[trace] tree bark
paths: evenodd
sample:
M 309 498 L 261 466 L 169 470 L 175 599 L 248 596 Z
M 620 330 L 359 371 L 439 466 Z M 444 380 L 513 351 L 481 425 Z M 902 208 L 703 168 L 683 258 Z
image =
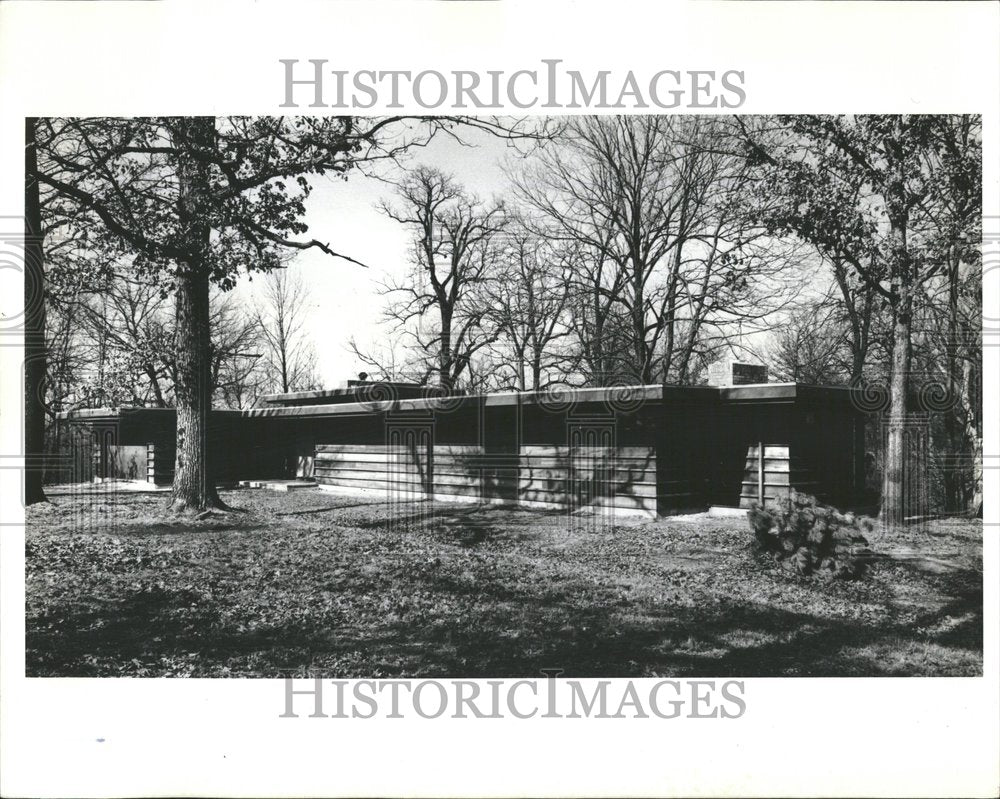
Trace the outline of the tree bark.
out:
M 850 345 L 852 360 L 850 379 L 852 386 L 862 379 L 868 349 L 868 331 L 870 324 L 871 308 L 870 287 L 866 287 L 864 296 L 861 301 L 852 291 L 848 281 L 847 268 L 841 259 L 834 259 L 833 268 L 835 278 L 840 289 L 844 308 L 848 316 L 851 329 Z M 859 302 L 864 302 L 863 306 L 859 309 Z
M 889 227 L 890 262 L 894 318 L 894 338 L 889 390 L 890 403 L 883 483 L 881 517 L 886 525 L 901 525 L 906 517 L 908 500 L 904 484 L 908 454 L 907 425 L 909 421 L 908 393 L 910 388 L 912 353 L 912 320 L 915 278 L 907 244 L 908 208 L 905 186 L 904 155 L 899 138 L 886 137 L 884 148 L 890 163 L 890 173 L 885 196 Z
M 904 488 L 908 410 L 908 386 L 912 357 L 910 308 L 897 310 L 894 328 L 894 339 L 890 383 L 890 404 L 883 480 L 882 517 L 885 524 L 896 525 L 904 523 L 906 499 Z
M 452 341 L 451 318 L 450 312 L 442 307 L 441 316 L 441 328 L 439 362 L 439 387 L 446 391 L 451 391 L 453 387 L 453 379 L 454 361 L 452 353 Z
M 651 382 L 649 348 L 646 338 L 644 296 L 644 285 L 646 274 L 646 265 L 637 259 L 634 259 L 632 280 L 633 286 L 633 298 L 632 319 L 633 335 L 635 339 L 635 377 L 639 383 L 644 384 Z
M 162 408 L 167 407 L 162 391 L 159 384 L 155 366 L 147 362 L 144 368 L 152 390 L 154 395 L 155 407 Z
M 981 413 L 982 405 L 982 398 L 979 369 L 973 361 L 967 359 L 963 368 L 963 381 L 964 390 L 960 396 L 966 419 L 966 434 L 971 445 L 972 469 L 972 482 L 970 489 L 969 510 L 975 515 L 982 517 L 983 492 L 983 446 Z
M 42 232 L 35 138 L 35 118 L 25 118 L 25 224 L 24 247 L 24 387 L 25 394 L 24 473 L 24 506 L 47 501 L 43 486 L 43 462 L 45 427 L 44 397 L 47 360 L 45 337 L 44 269 Z
M 283 278 L 278 278 L 281 282 L 276 288 L 276 312 L 278 327 L 278 335 L 282 393 L 289 393 L 290 389 L 288 357 L 289 342 L 286 332 L 285 317 L 287 294 Z
M 178 133 L 186 139 L 178 164 L 179 212 L 186 229 L 186 258 L 177 268 L 175 309 L 176 365 L 175 395 L 177 420 L 175 473 L 169 509 L 177 513 L 196 513 L 207 509 L 224 507 L 217 494 L 212 473 L 209 445 L 209 431 L 212 391 L 208 261 L 210 248 L 210 226 L 205 213 L 210 186 L 208 168 L 205 161 L 194 157 L 193 151 L 210 148 L 214 145 L 215 125 L 213 117 L 196 117 L 176 121 Z

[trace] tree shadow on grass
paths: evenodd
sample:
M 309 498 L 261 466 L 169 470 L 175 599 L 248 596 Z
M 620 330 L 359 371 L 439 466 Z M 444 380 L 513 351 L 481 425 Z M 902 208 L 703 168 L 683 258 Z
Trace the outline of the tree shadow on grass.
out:
M 401 527 L 414 526 L 420 528 L 434 525 L 448 527 L 453 529 L 483 527 L 495 529 L 501 524 L 528 526 L 534 525 L 541 519 L 563 516 L 567 513 L 560 509 L 532 509 L 529 513 L 514 504 L 499 504 L 462 503 L 448 504 L 427 502 L 423 503 L 406 502 L 395 506 L 390 503 L 384 505 L 393 524 Z M 386 517 L 360 520 L 354 525 L 360 529 L 381 529 L 385 527 Z
M 367 502 L 342 505 L 335 505 L 304 509 L 304 510 L 276 512 L 274 515 L 278 517 L 285 517 L 308 516 L 365 507 L 376 507 L 382 503 L 373 503 Z
M 469 582 L 431 571 L 416 572 L 403 594 L 433 593 L 458 610 L 428 623 L 389 614 L 363 622 L 331 612 L 314 619 L 248 629 L 235 625 L 217 604 L 192 591 L 167 589 L 145 590 L 92 608 L 62 605 L 28 620 L 27 673 L 31 676 L 156 676 L 171 672 L 171 664 L 182 662 L 194 676 L 216 676 L 231 673 L 273 678 L 293 669 L 337 677 L 539 677 L 544 669 L 561 669 L 564 677 L 896 676 L 981 674 L 983 645 L 981 574 L 970 570 L 950 585 L 947 602 L 907 623 L 895 619 L 846 621 L 754 603 L 719 602 L 698 608 L 685 604 L 635 602 L 578 579 L 552 585 L 512 584 L 505 580 Z
M 121 601 L 104 603 L 98 608 L 59 607 L 29 620 L 26 638 L 26 672 L 28 676 L 127 676 L 138 673 L 144 676 L 161 676 L 162 671 L 196 656 L 192 663 L 197 671 L 211 677 L 230 658 L 288 648 L 314 648 L 317 641 L 311 631 L 290 625 L 243 631 L 227 625 L 215 604 L 193 590 L 155 589 L 132 592 Z
M 889 619 L 872 623 L 840 620 L 779 609 L 766 605 L 725 602 L 702 608 L 664 604 L 642 606 L 608 596 L 601 602 L 589 597 L 583 605 L 571 587 L 485 608 L 469 623 L 442 628 L 428 635 L 446 655 L 432 676 L 537 677 L 543 669 L 559 669 L 568 677 L 715 676 L 908 676 L 906 664 L 879 663 L 880 648 L 932 648 L 947 662 L 927 667 L 964 675 L 982 673 L 982 589 L 961 590 L 947 604 L 906 624 Z M 916 674 L 924 673 L 916 662 Z

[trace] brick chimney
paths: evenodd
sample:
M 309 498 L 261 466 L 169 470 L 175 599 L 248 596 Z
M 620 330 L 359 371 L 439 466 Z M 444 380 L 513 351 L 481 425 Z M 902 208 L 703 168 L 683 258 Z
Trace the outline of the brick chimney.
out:
M 723 358 L 709 365 L 708 372 L 708 385 L 722 387 L 728 386 L 767 383 L 768 379 L 767 366 L 740 362 L 730 358 Z

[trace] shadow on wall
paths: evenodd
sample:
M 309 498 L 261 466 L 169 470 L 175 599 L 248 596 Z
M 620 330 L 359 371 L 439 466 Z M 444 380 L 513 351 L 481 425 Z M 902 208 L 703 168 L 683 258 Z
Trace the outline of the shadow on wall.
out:
M 437 446 L 433 453 L 433 482 L 435 495 L 469 499 L 516 501 L 564 507 L 573 510 L 595 505 L 655 513 L 657 508 L 657 483 L 655 449 L 647 447 L 615 448 L 605 447 L 524 446 L 519 453 L 487 453 L 477 446 Z

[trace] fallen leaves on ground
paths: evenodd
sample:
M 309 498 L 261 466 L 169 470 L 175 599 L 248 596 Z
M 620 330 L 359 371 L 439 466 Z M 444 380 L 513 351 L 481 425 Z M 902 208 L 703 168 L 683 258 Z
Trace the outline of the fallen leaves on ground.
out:
M 313 492 L 285 494 L 250 489 L 224 495 L 224 501 L 247 512 L 200 520 L 164 518 L 161 495 L 61 496 L 54 504 L 29 509 L 26 539 L 27 673 L 33 676 L 271 676 L 313 673 L 334 677 L 539 676 L 542 669 L 563 669 L 565 676 L 705 676 L 974 675 L 982 672 L 982 523 L 953 520 L 886 534 L 871 547 L 884 551 L 906 549 L 945 563 L 945 568 L 927 569 L 919 557 L 875 562 L 864 581 L 832 583 L 796 576 L 753 555 L 746 520 L 702 517 L 645 522 L 491 506 L 399 504 Z

